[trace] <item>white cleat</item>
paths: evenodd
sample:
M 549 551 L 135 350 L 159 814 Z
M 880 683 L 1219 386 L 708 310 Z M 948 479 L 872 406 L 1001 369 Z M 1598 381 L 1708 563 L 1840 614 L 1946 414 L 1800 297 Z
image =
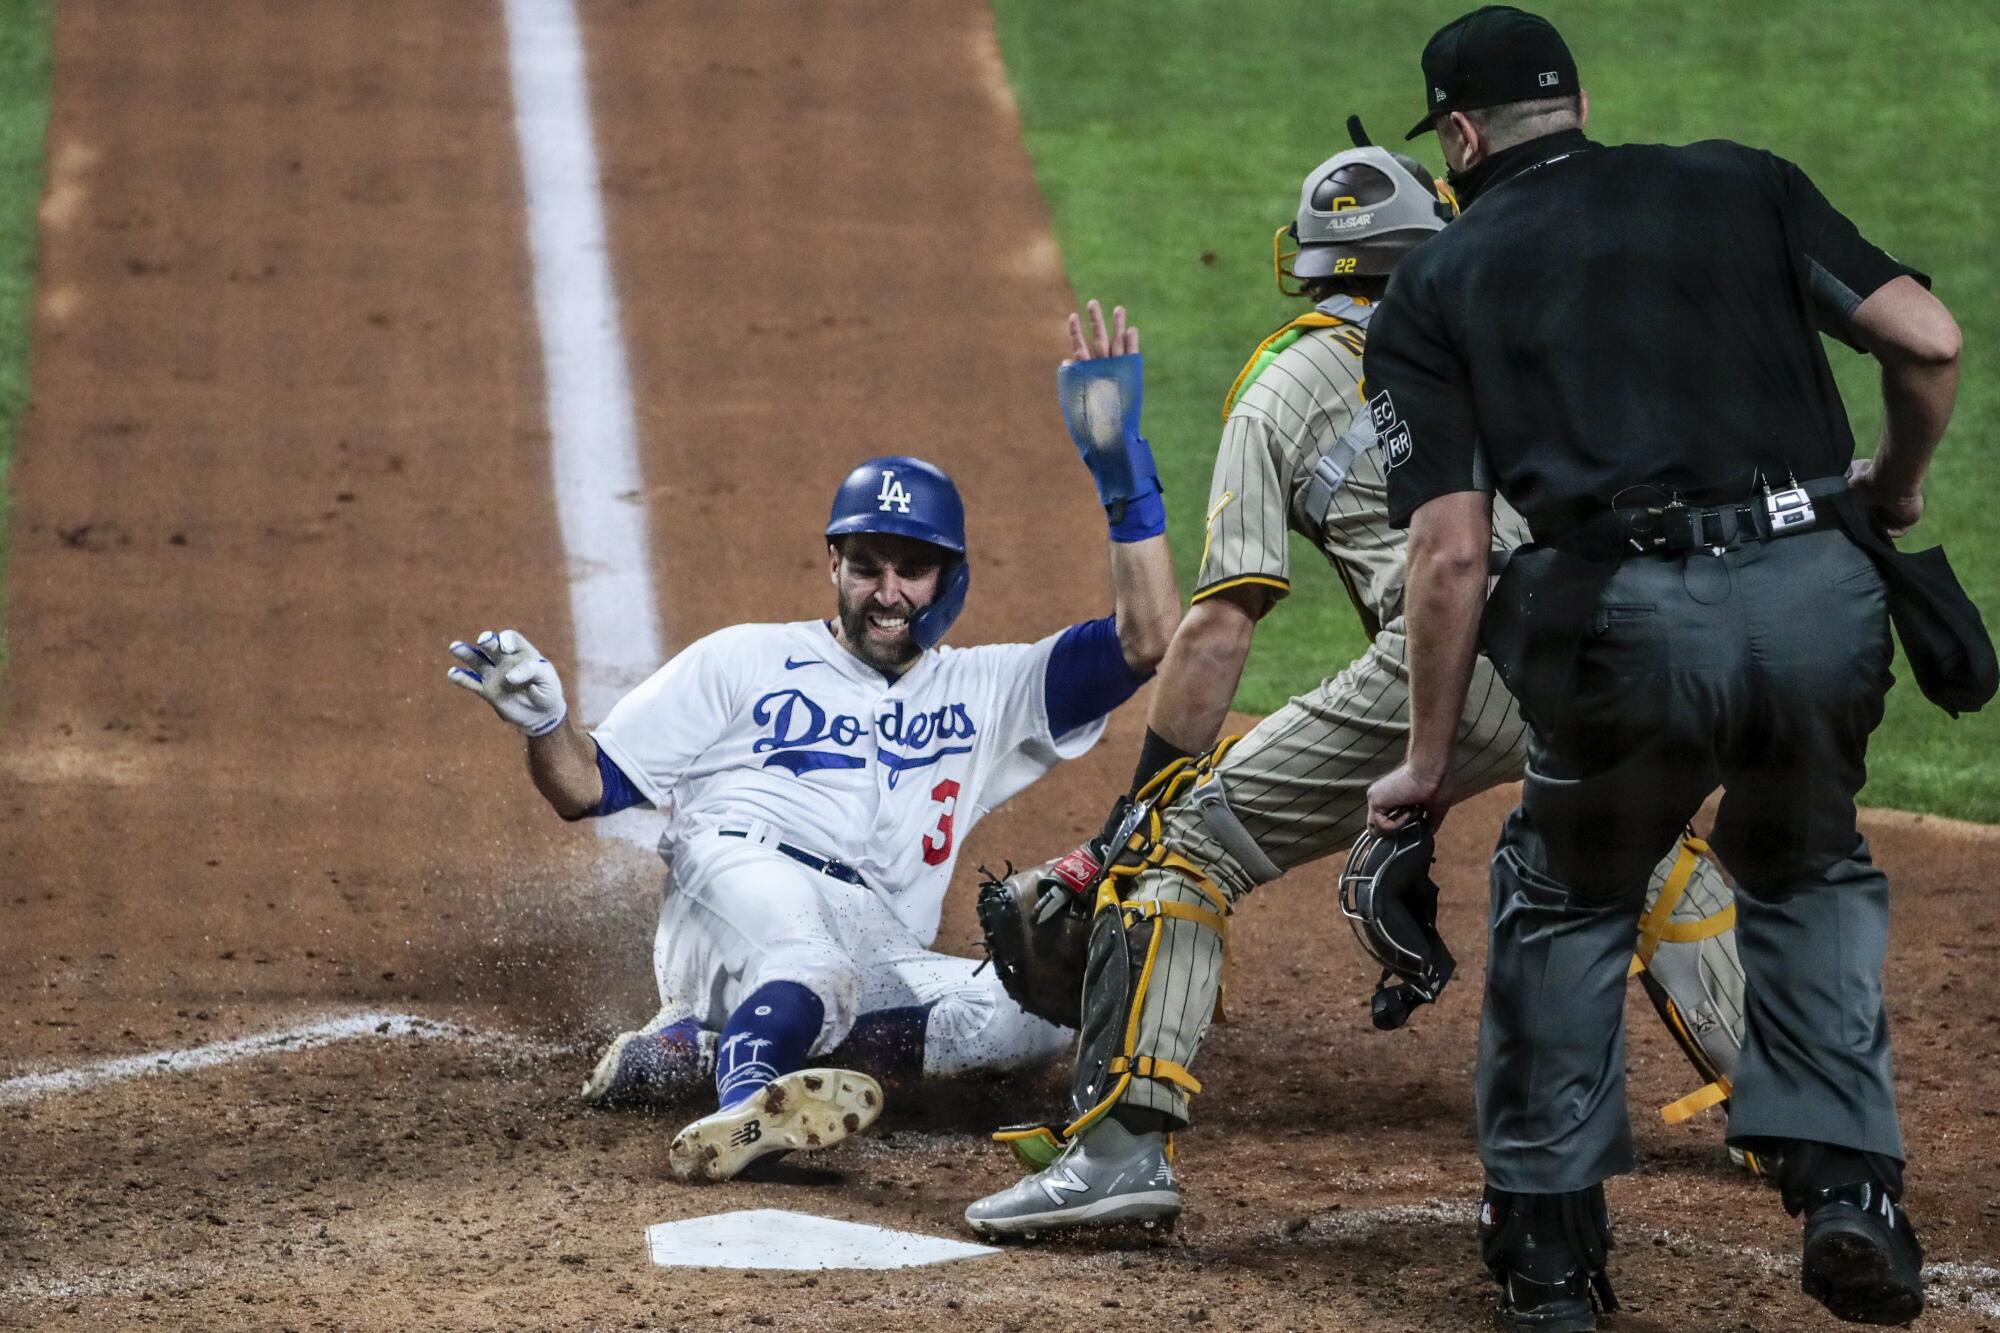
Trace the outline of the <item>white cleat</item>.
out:
M 758 1159 L 775 1153 L 816 1150 L 832 1146 L 872 1125 L 883 1109 L 883 1091 L 873 1078 L 855 1071 L 821 1068 L 784 1074 L 741 1102 L 692 1122 L 676 1135 L 667 1153 L 670 1172 L 678 1180 L 715 1182 L 732 1179 Z

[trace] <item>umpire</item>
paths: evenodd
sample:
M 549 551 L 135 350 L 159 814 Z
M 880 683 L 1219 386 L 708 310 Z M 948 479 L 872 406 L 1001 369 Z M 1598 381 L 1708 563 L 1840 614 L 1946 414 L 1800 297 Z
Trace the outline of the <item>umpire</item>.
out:
M 1478 1050 L 1482 1255 L 1503 1287 L 1502 1323 L 1548 1331 L 1589 1329 L 1615 1302 L 1603 1270 L 1610 1237 L 1601 1182 L 1632 1167 L 1622 1023 L 1633 932 L 1652 861 L 1717 786 L 1724 790 L 1710 842 L 1738 877 L 1738 937 L 1749 990 L 1747 1041 L 1729 1115 L 1732 1146 L 1779 1154 L 1785 1208 L 1805 1215 L 1803 1288 L 1844 1320 L 1900 1324 L 1922 1310 L 1921 1251 L 1899 1200 L 1903 1157 L 1881 989 L 1889 888 L 1856 830 L 1854 800 L 1891 676 L 1887 590 L 1899 559 L 1873 524 L 1899 536 L 1922 514 L 1922 480 L 1956 398 L 1959 331 L 1925 278 L 1866 241 L 1791 162 L 1730 142 L 1602 147 L 1582 133 L 1589 106 L 1567 46 L 1543 18 L 1489 5 L 1441 29 L 1423 51 L 1427 112 L 1410 137 L 1436 130 L 1464 216 L 1400 267 L 1365 351 L 1371 412 L 1388 461 L 1391 520 L 1410 529 L 1407 607 L 1413 707 L 1406 764 L 1370 789 L 1371 820 L 1380 828 L 1445 813 L 1439 788 L 1474 655 L 1484 645 L 1534 729 L 1521 803 L 1506 822 L 1492 865 L 1490 961 Z M 1854 460 L 1854 442 L 1819 339 L 1823 331 L 1880 361 L 1886 423 L 1872 459 Z M 1534 533 L 1487 598 L 1491 491 L 1521 512 Z

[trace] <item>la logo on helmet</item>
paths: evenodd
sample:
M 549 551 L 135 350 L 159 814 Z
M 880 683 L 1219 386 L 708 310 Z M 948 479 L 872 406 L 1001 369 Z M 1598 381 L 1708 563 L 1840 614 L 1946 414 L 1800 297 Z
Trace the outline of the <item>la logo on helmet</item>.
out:
M 882 473 L 882 486 L 876 496 L 879 512 L 889 512 L 894 505 L 897 513 L 910 514 L 910 494 L 902 485 L 894 480 L 895 474 L 894 469 L 884 469 Z

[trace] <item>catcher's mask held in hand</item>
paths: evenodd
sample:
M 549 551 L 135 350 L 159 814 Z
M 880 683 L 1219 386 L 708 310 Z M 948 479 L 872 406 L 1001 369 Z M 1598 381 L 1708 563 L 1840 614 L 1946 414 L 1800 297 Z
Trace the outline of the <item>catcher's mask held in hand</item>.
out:
M 1433 834 L 1426 822 L 1418 819 L 1389 834 L 1366 831 L 1355 843 L 1340 878 L 1340 905 L 1362 946 L 1384 969 L 1370 1006 L 1375 1027 L 1388 1031 L 1403 1026 L 1418 1005 L 1436 1001 L 1455 970 L 1455 960 L 1436 929 L 1438 888 L 1428 871 L 1435 858 Z

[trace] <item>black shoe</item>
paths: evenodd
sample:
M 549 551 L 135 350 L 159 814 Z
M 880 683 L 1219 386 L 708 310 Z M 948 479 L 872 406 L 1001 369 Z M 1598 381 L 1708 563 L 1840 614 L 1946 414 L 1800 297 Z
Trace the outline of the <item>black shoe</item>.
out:
M 1590 1283 L 1579 1268 L 1551 1283 L 1543 1283 L 1518 1270 L 1510 1269 L 1503 1279 L 1503 1295 L 1496 1317 L 1502 1327 L 1517 1330 L 1533 1330 L 1537 1333 L 1588 1333 L 1598 1327 L 1598 1318 Z
M 1857 1183 L 1816 1191 L 1806 1209 L 1801 1288 L 1841 1320 L 1881 1325 L 1905 1324 L 1923 1312 L 1922 1250 L 1906 1214 L 1877 1185 Z
M 1612 1240 L 1601 1185 L 1566 1195 L 1518 1195 L 1488 1187 L 1481 1204 L 1480 1229 L 1482 1257 L 1503 1291 L 1495 1316 L 1502 1327 L 1539 1333 L 1586 1333 L 1599 1327 L 1599 1312 L 1612 1313 L 1619 1307 L 1603 1267 Z

